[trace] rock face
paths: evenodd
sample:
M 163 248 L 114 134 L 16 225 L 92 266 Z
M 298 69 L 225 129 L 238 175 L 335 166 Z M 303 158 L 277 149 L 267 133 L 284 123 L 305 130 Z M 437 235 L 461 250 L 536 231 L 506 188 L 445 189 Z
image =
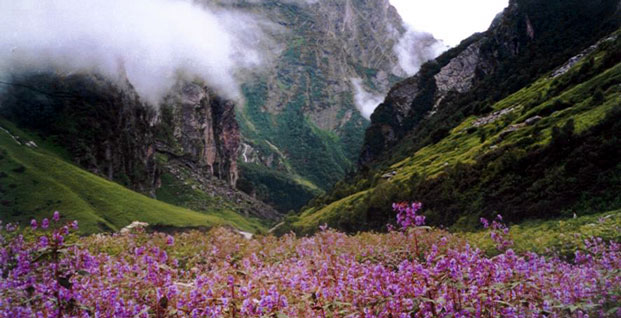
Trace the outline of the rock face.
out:
M 468 92 L 472 88 L 473 82 L 475 78 L 477 67 L 479 67 L 481 42 L 475 42 L 467 47 L 463 52 L 456 57 L 450 60 L 448 64 L 441 69 L 439 73 L 434 76 L 435 84 L 436 84 L 439 96 L 452 91 L 462 93 Z
M 3 115 L 24 126 L 51 138 L 65 148 L 75 163 L 90 171 L 120 183 L 134 190 L 145 193 L 153 193 L 156 178 L 154 134 L 151 124 L 158 117 L 155 110 L 142 104 L 134 90 L 127 82 L 116 84 L 97 75 L 87 74 L 65 76 L 37 73 L 33 74 L 15 75 L 11 81 L 14 85 L 8 86 L 1 96 L 0 109 Z
M 238 212 L 268 218 L 278 218 L 279 214 L 270 207 L 235 189 L 238 177 L 237 160 L 240 142 L 240 134 L 235 115 L 235 104 L 216 95 L 201 82 L 179 82 L 158 108 L 142 103 L 134 90 L 128 82 L 114 82 L 93 74 L 77 74 L 66 76 L 48 73 L 15 76 L 13 85 L 0 96 L 1 114 L 21 125 L 38 132 L 62 146 L 75 163 L 94 173 L 98 174 L 132 189 L 157 198 L 162 191 L 170 193 L 173 186 L 176 193 L 201 193 L 195 201 L 220 200 Z M 187 206 L 200 210 L 211 210 L 214 206 L 199 202 L 187 202 Z M 186 205 L 176 200 L 170 203 Z
M 596 3 L 576 1 L 562 2 L 553 1 L 544 3 L 512 0 L 507 8 L 495 18 L 489 29 L 483 33 L 473 35 L 435 60 L 424 65 L 418 74 L 395 85 L 390 91 L 384 101 L 375 111 L 371 118 L 372 122 L 366 132 L 359 165 L 369 167 L 382 156 L 387 158 L 387 151 L 400 142 L 409 134 L 415 134 L 418 139 L 425 138 L 424 133 L 430 133 L 434 129 L 429 125 L 445 125 L 458 114 L 465 115 L 483 112 L 495 101 L 518 89 L 523 85 L 567 59 L 570 52 L 613 30 L 618 22 L 613 22 L 619 13 L 616 0 L 609 0 Z M 600 17 L 597 35 L 575 27 L 593 19 L 596 15 Z M 458 104 L 471 105 L 472 100 L 478 100 L 477 110 L 471 106 L 462 110 Z M 559 29 L 572 30 L 560 36 L 556 35 Z M 485 91 L 488 87 L 495 87 L 493 94 Z M 422 121 L 434 122 L 419 128 Z M 552 37 L 554 41 L 546 41 Z
M 184 157 L 196 163 L 198 169 L 204 170 L 206 174 L 215 176 L 228 182 L 230 186 L 235 186 L 238 178 L 237 159 L 240 142 L 239 128 L 235 118 L 235 103 L 222 99 L 209 90 L 209 88 L 199 83 L 190 83 L 184 82 L 177 85 L 172 94 L 166 97 L 162 105 L 162 119 L 161 129 L 172 130 L 172 135 L 158 145 L 158 150 L 165 151 L 179 157 Z
M 252 1 L 240 0 L 229 2 L 237 8 L 280 25 L 279 31 L 271 34 L 282 47 L 280 54 L 274 58 L 274 68 L 246 80 L 243 89 L 247 102 L 240 111 L 239 119 L 246 151 L 240 157 L 244 165 L 263 166 L 269 168 L 264 170 L 287 176 L 294 182 L 311 189 L 328 189 L 352 167 L 358 155 L 368 121 L 355 106 L 355 89 L 351 79 L 360 79 L 362 89 L 372 95 L 383 96 L 390 86 L 406 76 L 394 48 L 406 32 L 401 19 L 388 0 L 357 1 L 353 0 L 289 1 L 260 0 Z M 419 50 L 430 50 L 436 42 L 431 35 L 421 35 L 420 41 L 427 45 Z M 249 180 L 257 188 L 268 188 L 267 201 L 273 201 L 272 185 Z
M 386 0 L 358 1 L 347 0 L 305 1 L 277 1 L 263 0 L 249 4 L 242 0 L 251 12 L 284 26 L 286 32 L 274 34 L 278 43 L 286 43 L 284 50 L 277 58 L 274 71 L 266 74 L 267 98 L 261 105 L 263 110 L 276 115 L 289 107 L 291 99 L 302 94 L 304 99 L 300 106 L 302 111 L 309 116 L 314 124 L 324 130 L 336 131 L 349 121 L 341 121 L 345 115 L 343 110 L 356 110 L 351 98 L 353 91 L 349 79 L 353 77 L 364 78 L 365 88 L 375 93 L 383 93 L 397 80 L 406 75 L 399 65 L 398 57 L 393 51 L 394 46 L 405 32 L 402 21 L 394 7 Z M 361 121 L 360 116 L 354 116 L 348 120 Z M 283 90 L 283 84 L 288 88 Z

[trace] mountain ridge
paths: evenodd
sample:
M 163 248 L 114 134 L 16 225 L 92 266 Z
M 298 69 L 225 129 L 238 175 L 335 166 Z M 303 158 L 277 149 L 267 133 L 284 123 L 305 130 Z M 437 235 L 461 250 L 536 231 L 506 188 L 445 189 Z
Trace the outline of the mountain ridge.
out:
M 224 210 L 237 212 L 243 215 L 275 220 L 281 215 L 269 206 L 234 188 L 238 174 L 236 165 L 240 138 L 233 103 L 218 96 L 200 81 L 184 81 L 179 83 L 157 109 L 142 102 L 129 83 L 123 85 L 94 74 L 73 74 L 68 76 L 52 73 L 15 75 L 13 82 L 3 93 L 0 101 L 2 116 L 61 148 L 68 160 L 89 171 L 134 190 L 169 203 L 199 211 Z M 6 206 L 10 210 L 21 206 L 17 203 Z M 26 208 L 22 213 L 29 214 L 34 213 Z
M 459 226 L 470 228 L 476 225 L 477 215 L 489 216 L 492 208 L 499 213 L 510 210 L 509 221 L 515 221 L 522 217 L 536 217 L 529 208 L 521 212 L 503 205 L 517 197 L 480 186 L 484 180 L 498 182 L 494 187 L 504 187 L 527 193 L 526 197 L 535 198 L 530 191 L 511 184 L 510 179 L 483 167 L 478 177 L 469 178 L 470 186 L 459 182 L 459 178 L 471 170 L 465 169 L 482 160 L 477 154 L 500 148 L 518 150 L 513 159 L 503 155 L 487 162 L 502 166 L 504 160 L 529 162 L 526 158 L 538 147 L 546 147 L 553 130 L 556 138 L 574 138 L 574 132 L 567 122 L 568 118 L 552 112 L 569 108 L 575 115 L 564 115 L 590 127 L 606 120 L 604 115 L 618 99 L 618 93 L 611 85 L 618 77 L 618 39 L 600 42 L 597 51 L 587 56 L 586 62 L 574 64 L 572 71 L 550 80 L 549 74 L 586 48 L 607 37 L 619 27 L 618 1 L 600 1 L 596 3 L 584 3 L 577 1 L 512 1 L 502 16 L 497 18 L 487 32 L 473 36 L 422 67 L 418 74 L 397 84 L 372 116 L 372 123 L 366 133 L 359 171 L 334 187 L 331 193 L 313 200 L 297 215 L 290 216 L 282 231 L 293 230 L 304 233 L 313 232 L 321 222 L 349 231 L 376 229 L 392 219 L 393 212 L 388 209 L 391 202 L 418 199 L 428 203 L 428 219 L 437 224 L 452 225 L 459 221 Z M 579 203 L 590 190 L 585 190 L 578 199 L 562 182 L 571 187 L 571 177 L 603 194 L 599 204 L 615 206 L 619 203 L 607 194 L 618 189 L 613 177 L 604 177 L 606 171 L 613 176 L 619 173 L 618 168 L 608 166 L 593 170 L 609 188 L 598 189 L 597 182 L 565 169 L 565 161 L 560 161 L 545 167 L 558 169 L 557 181 L 545 181 L 551 187 L 557 187 L 566 201 L 556 206 L 544 195 L 538 199 L 549 212 L 539 211 L 539 217 L 551 217 L 572 206 L 583 204 L 579 211 L 587 213 L 584 203 Z M 476 118 L 482 119 L 498 111 L 514 113 L 481 128 L 469 127 Z M 506 148 L 492 144 L 487 151 L 479 147 L 492 139 L 502 144 L 507 136 L 513 146 Z M 605 156 L 610 134 L 603 134 L 601 148 L 594 146 L 594 152 Z M 464 68 L 442 75 L 442 71 L 453 68 L 451 62 Z M 528 178 L 530 183 L 538 178 L 532 175 L 520 176 L 511 174 L 511 178 Z M 455 74 L 455 80 L 441 81 L 446 74 Z M 590 104 L 587 100 L 597 91 L 598 99 Z M 519 133 L 514 131 L 532 132 L 533 137 Z M 460 61 L 474 61 L 474 67 Z M 518 201 L 517 206 L 524 208 L 525 202 Z M 542 170 L 552 178 L 553 171 Z M 454 89 L 442 91 L 443 85 Z M 576 87 L 589 86 L 591 91 Z M 614 131 L 614 125 L 603 130 Z M 471 57 L 478 50 L 480 55 Z M 565 31 L 557 35 L 559 28 Z
M 351 79 L 360 79 L 360 89 L 371 94 L 383 94 L 391 84 L 405 76 L 394 48 L 408 31 L 396 11 L 387 0 L 377 0 L 364 2 L 331 0 L 308 3 L 304 1 L 272 1 L 236 2 L 235 7 L 268 19 L 285 28 L 288 32 L 274 34 L 278 43 L 283 43 L 283 51 L 275 60 L 275 69 L 256 74 L 243 85 L 242 89 L 246 102 L 238 113 L 243 137 L 242 146 L 247 157 L 240 157 L 244 188 L 278 207 L 282 212 L 299 208 L 304 201 L 326 190 L 353 166 L 363 139 L 363 132 L 368 122 L 356 107 L 356 91 Z M 427 59 L 432 57 L 432 45 L 436 41 L 429 35 L 420 36 L 421 47 L 429 50 Z M 270 183 L 280 184 L 284 188 L 300 189 L 292 192 L 271 191 Z M 424 55 L 419 52 L 411 52 L 413 56 Z

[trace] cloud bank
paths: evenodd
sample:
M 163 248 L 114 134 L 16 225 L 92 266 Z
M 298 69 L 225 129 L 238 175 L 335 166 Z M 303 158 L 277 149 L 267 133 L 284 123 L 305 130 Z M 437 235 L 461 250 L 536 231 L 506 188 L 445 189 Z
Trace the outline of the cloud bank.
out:
M 408 25 L 403 25 L 406 30 L 401 36 L 398 42 L 394 45 L 393 50 L 398 59 L 398 63 L 394 67 L 392 71 L 395 74 L 401 76 L 412 76 L 417 73 L 422 65 L 426 62 L 435 58 L 445 51 L 448 47 L 428 33 L 418 31 Z M 388 87 L 384 94 L 377 94 L 365 90 L 362 79 L 358 78 L 351 78 L 350 80 L 353 88 L 354 100 L 356 107 L 364 118 L 369 119 L 377 106 L 383 102 L 384 97 L 387 93 Z M 395 36 L 399 36 L 399 32 L 395 29 Z
M 365 90 L 362 83 L 362 79 L 358 78 L 351 78 L 351 82 L 354 89 L 354 102 L 357 108 L 361 114 L 364 118 L 369 119 L 371 115 L 377 106 L 383 102 L 384 96 L 371 93 Z
M 406 25 L 406 31 L 402 36 L 397 44 L 393 48 L 394 53 L 397 55 L 400 67 L 410 76 L 415 74 L 425 62 L 435 58 L 445 51 L 448 47 L 428 33 L 415 30 L 411 26 Z
M 236 12 L 209 9 L 185 0 L 56 0 L 52 1 L 30 0 L 0 0 L 0 76 L 22 71 L 49 70 L 66 73 L 89 71 L 99 72 L 112 79 L 121 79 L 125 75 L 143 99 L 156 105 L 181 76 L 198 77 L 206 81 L 215 90 L 226 97 L 235 99 L 241 96 L 235 73 L 262 65 L 269 58 L 260 52 L 265 52 L 269 42 L 260 30 L 266 24 L 254 17 Z

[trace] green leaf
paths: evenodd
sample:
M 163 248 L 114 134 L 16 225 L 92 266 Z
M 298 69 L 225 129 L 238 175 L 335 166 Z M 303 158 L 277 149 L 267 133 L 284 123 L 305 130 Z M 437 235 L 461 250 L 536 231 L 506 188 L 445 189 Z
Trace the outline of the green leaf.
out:
M 72 284 L 67 277 L 59 277 L 57 280 L 59 284 L 63 287 L 67 289 L 71 289 L 72 288 Z
M 90 274 L 90 273 L 84 270 L 78 270 L 77 273 L 78 274 L 82 276 L 89 276 Z

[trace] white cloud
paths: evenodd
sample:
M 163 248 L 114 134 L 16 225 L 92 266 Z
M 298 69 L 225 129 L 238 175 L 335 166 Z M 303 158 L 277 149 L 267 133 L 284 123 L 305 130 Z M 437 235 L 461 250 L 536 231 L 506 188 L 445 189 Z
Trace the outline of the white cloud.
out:
M 411 76 L 418 72 L 420 66 L 429 60 L 433 59 L 446 50 L 446 46 L 441 42 L 436 40 L 431 34 L 423 32 L 419 32 L 415 30 L 410 26 L 406 26 L 406 32 L 395 46 L 393 49 L 398 58 L 400 67 L 406 72 L 408 76 Z
M 457 45 L 462 40 L 474 33 L 484 31 L 488 28 L 496 14 L 502 11 L 508 4 L 508 0 L 435 0 L 431 1 L 427 0 L 390 0 L 391 4 L 396 7 L 399 13 L 404 20 L 418 30 L 429 32 L 448 45 L 453 46 Z
M 377 106 L 383 102 L 384 97 L 381 95 L 376 95 L 372 93 L 366 91 L 363 86 L 362 79 L 358 78 L 351 78 L 350 80 L 354 89 L 354 101 L 357 108 L 361 114 L 365 118 L 369 120 L 371 115 Z
M 262 23 L 251 16 L 229 11 L 215 11 L 197 5 L 188 0 L 60 0 L 51 1 L 31 0 L 0 0 L 0 74 L 24 70 L 50 69 L 65 72 L 97 71 L 112 78 L 118 78 L 125 71 L 129 80 L 143 98 L 154 104 L 172 87 L 180 75 L 197 76 L 207 81 L 209 85 L 228 98 L 240 97 L 236 75 L 240 70 L 260 66 L 267 58 L 261 53 L 267 42 L 261 31 Z

